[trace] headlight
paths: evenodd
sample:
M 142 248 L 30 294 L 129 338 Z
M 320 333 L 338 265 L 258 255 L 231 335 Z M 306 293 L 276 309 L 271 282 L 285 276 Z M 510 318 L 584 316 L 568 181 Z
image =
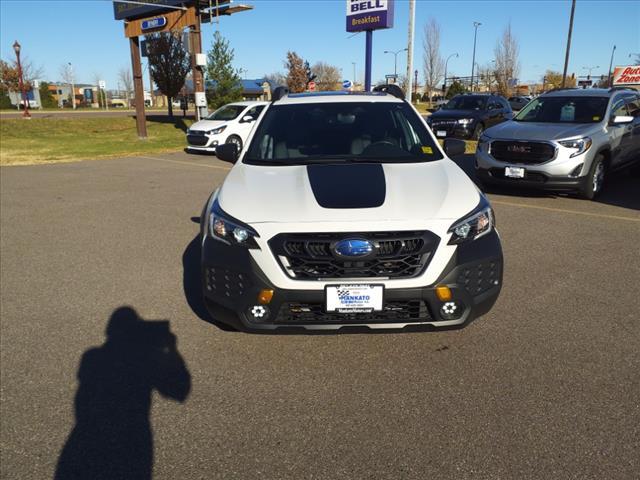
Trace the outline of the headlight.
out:
M 462 219 L 457 221 L 450 227 L 449 232 L 452 235 L 448 243 L 450 245 L 455 244 L 459 244 L 476 239 L 491 232 L 495 225 L 495 219 L 493 211 L 487 199 L 482 194 L 480 203 L 472 212 Z
M 222 133 L 226 128 L 227 128 L 226 125 L 219 127 L 211 130 L 206 133 L 213 135 Z
M 229 216 L 221 209 L 217 200 L 215 200 L 209 213 L 208 220 L 208 232 L 211 237 L 215 239 L 231 245 L 237 245 L 252 249 L 260 249 L 255 240 L 259 236 L 255 230 L 239 221 Z
M 588 136 L 583 138 L 570 140 L 559 141 L 558 143 L 564 147 L 576 150 L 569 157 L 574 157 L 583 153 L 589 149 L 592 144 L 592 140 Z
M 457 122 L 462 125 L 468 125 L 474 122 L 474 119 L 468 118 L 461 118 L 463 119 L 458 119 L 458 121 Z
M 482 134 L 479 139 L 477 149 L 481 151 L 484 151 L 488 153 L 489 148 L 488 150 L 489 143 L 491 140 L 491 138 L 485 134 Z

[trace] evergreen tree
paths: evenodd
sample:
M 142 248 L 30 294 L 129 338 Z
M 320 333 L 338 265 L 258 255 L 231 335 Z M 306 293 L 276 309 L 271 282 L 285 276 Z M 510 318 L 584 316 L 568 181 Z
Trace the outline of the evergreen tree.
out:
M 287 70 L 287 75 L 286 80 L 290 93 L 297 93 L 304 92 L 307 86 L 309 70 L 308 62 L 305 62 L 296 52 L 290 51 L 287 54 L 287 59 L 285 63 L 285 67 Z
M 243 90 L 239 70 L 234 69 L 232 65 L 234 57 L 234 50 L 229 46 L 229 42 L 217 31 L 214 35 L 214 40 L 212 45 L 212 49 L 208 52 L 207 75 L 207 79 L 211 81 L 211 85 L 207 92 L 208 103 L 211 108 L 216 109 L 228 103 L 241 100 Z
M 50 84 L 47 82 L 41 82 L 39 88 L 40 97 L 41 103 L 41 108 L 54 108 L 58 107 L 58 104 L 49 88 L 48 88 Z

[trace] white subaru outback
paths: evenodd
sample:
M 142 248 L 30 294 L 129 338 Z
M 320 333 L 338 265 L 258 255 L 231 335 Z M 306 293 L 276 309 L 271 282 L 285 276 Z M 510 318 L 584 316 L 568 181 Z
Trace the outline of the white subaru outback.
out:
M 448 156 L 464 153 L 464 141 L 447 139 L 443 152 L 420 115 L 393 86 L 382 86 L 369 93 L 334 92 L 311 94 L 289 94 L 282 86 L 274 92 L 273 101 L 263 110 L 243 150 L 230 143 L 217 147 L 218 158 L 235 164 L 220 188 L 211 195 L 203 210 L 201 222 L 201 267 L 205 305 L 214 319 L 244 330 L 269 330 L 294 327 L 318 330 L 363 327 L 374 329 L 399 329 L 416 326 L 441 327 L 465 324 L 490 310 L 502 289 L 503 255 L 490 204 L 467 176 Z

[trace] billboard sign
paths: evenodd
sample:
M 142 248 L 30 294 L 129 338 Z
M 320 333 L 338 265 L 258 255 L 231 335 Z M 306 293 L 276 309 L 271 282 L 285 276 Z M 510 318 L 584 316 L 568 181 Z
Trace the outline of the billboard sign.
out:
M 184 0 L 144 0 L 144 2 L 136 3 L 129 3 L 125 1 L 114 1 L 113 3 L 115 20 L 133 19 L 143 17 L 174 11 L 176 9 L 170 7 L 177 7 L 182 8 L 184 3 L 189 3 Z
M 613 86 L 621 86 L 640 85 L 640 65 L 633 66 L 616 66 L 613 75 Z
M 393 28 L 394 0 L 346 0 L 346 31 L 351 32 L 355 32 L 388 28 Z

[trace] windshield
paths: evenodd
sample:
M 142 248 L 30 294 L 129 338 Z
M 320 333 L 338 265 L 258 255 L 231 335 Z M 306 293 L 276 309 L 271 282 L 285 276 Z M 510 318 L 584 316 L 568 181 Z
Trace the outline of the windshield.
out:
M 423 123 L 410 106 L 405 103 L 375 102 L 343 102 L 339 103 L 314 103 L 291 105 L 274 105 L 268 109 L 259 125 L 243 162 L 253 164 L 302 164 L 332 162 L 368 161 L 399 162 L 422 162 L 441 159 L 442 155 Z
M 206 118 L 210 120 L 228 121 L 237 118 L 246 107 L 241 105 L 227 105 L 222 107 L 215 111 Z
M 441 108 L 445 110 L 484 110 L 487 101 L 487 97 L 481 96 L 457 96 L 453 98 Z
M 555 123 L 596 123 L 603 120 L 607 106 L 608 101 L 608 97 L 540 97 L 532 101 L 519 112 L 514 118 L 515 121 L 528 122 Z

